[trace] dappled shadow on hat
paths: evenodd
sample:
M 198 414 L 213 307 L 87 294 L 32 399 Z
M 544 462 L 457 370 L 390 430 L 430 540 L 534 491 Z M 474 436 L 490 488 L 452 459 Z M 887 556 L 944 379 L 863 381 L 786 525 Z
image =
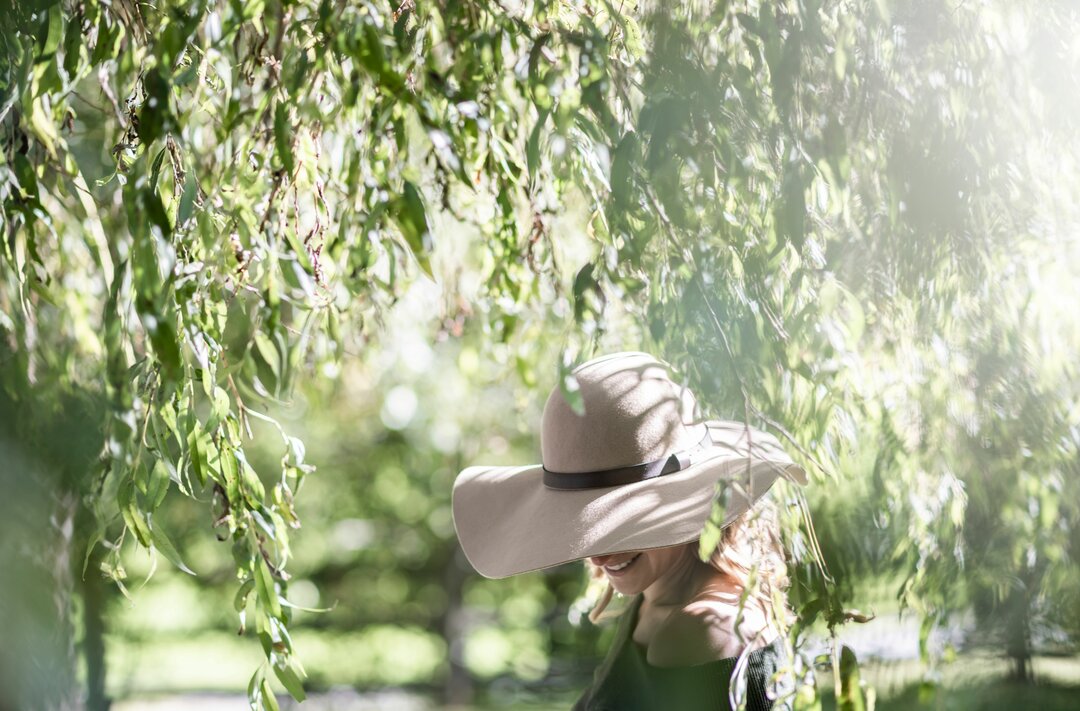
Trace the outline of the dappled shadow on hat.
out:
M 723 524 L 740 515 L 782 475 L 801 482 L 802 473 L 773 436 L 742 423 L 718 421 L 694 422 L 696 403 L 691 391 L 671 381 L 666 366 L 644 353 L 624 353 L 593 360 L 574 371 L 585 407 L 583 416 L 574 412 L 558 387 L 551 392 L 543 412 L 541 438 L 543 464 L 520 467 L 468 467 L 455 481 L 453 500 L 454 523 L 466 555 L 477 570 L 486 577 L 504 577 L 587 557 L 677 545 L 695 540 L 710 517 L 718 484 L 723 494 Z
M 575 413 L 558 388 L 554 389 L 546 402 L 542 419 L 541 444 L 543 464 L 549 471 L 573 473 L 613 469 L 655 460 L 673 452 L 688 448 L 700 440 L 704 432 L 700 426 L 688 426 L 697 405 L 692 394 L 671 381 L 664 365 L 644 354 L 633 353 L 589 363 L 574 371 L 585 410 L 583 416 Z

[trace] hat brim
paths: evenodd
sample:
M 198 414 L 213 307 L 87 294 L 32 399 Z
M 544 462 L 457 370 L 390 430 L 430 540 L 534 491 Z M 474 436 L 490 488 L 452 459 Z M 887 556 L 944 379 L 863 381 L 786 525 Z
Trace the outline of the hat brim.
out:
M 589 557 L 677 545 L 698 539 L 711 513 L 718 481 L 732 482 L 724 520 L 725 526 L 750 508 L 780 476 L 804 484 L 806 472 L 788 456 L 774 436 L 736 421 L 706 421 L 712 445 L 691 456 L 690 466 L 676 473 L 621 486 L 574 490 L 554 490 L 543 485 L 543 466 L 473 466 L 462 471 L 454 482 L 452 504 L 454 525 L 467 559 L 480 574 L 489 578 L 502 578 Z M 734 485 L 745 480 L 748 465 L 747 438 L 750 442 L 750 487 Z

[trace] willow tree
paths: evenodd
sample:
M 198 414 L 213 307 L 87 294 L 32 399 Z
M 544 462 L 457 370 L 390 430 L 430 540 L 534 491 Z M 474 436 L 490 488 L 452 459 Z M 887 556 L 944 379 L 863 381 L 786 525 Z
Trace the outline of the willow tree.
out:
M 1010 59 L 1007 51 L 975 36 L 1013 12 L 1031 18 L 1033 5 L 803 0 L 665 4 L 476 1 L 427 4 L 296 0 L 191 0 L 158 3 L 30 0 L 3 9 L 0 196 L 4 243 L 0 322 L 5 401 L 5 448 L 18 451 L 15 478 L 47 482 L 50 496 L 34 499 L 57 532 L 9 554 L 17 561 L 51 560 L 58 609 L 65 614 L 85 560 L 123 586 L 122 550 L 133 545 L 152 548 L 186 568 L 156 513 L 172 494 L 207 502 L 207 526 L 233 549 L 240 620 L 248 613 L 268 659 L 248 686 L 252 704 L 273 707 L 270 673 L 301 699 L 303 671 L 289 641 L 288 563 L 294 497 L 312 469 L 301 443 L 265 414 L 322 360 L 378 344 L 379 321 L 411 279 L 432 277 L 454 294 L 459 279 L 452 266 L 439 270 L 435 217 L 465 225 L 484 285 L 447 318 L 483 319 L 494 343 L 512 344 L 528 371 L 530 337 L 518 318 L 526 308 L 549 303 L 571 320 L 560 369 L 565 394 L 574 399 L 568 368 L 602 343 L 618 303 L 647 343 L 680 367 L 717 414 L 739 416 L 776 431 L 827 480 L 862 408 L 849 366 L 867 344 L 887 339 L 893 316 L 916 304 L 921 332 L 932 332 L 943 320 L 938 293 L 985 280 L 987 257 L 1007 250 L 1019 203 L 1012 174 L 1045 186 L 1033 166 L 998 162 L 1018 113 L 999 101 L 1008 84 L 983 85 Z M 797 561 L 799 611 L 839 623 L 847 614 L 808 555 Z M 584 230 L 596 248 L 587 263 L 566 265 L 556 224 L 567 201 L 579 197 L 588 205 Z M 255 420 L 281 433 L 281 469 L 256 472 L 244 452 Z M 71 674 L 25 691 L 57 707 L 73 697 Z M 51 452 L 74 431 L 83 433 L 80 447 Z M 848 704 L 859 703 L 850 678 L 840 691 Z M 71 648 L 65 620 L 58 648 Z

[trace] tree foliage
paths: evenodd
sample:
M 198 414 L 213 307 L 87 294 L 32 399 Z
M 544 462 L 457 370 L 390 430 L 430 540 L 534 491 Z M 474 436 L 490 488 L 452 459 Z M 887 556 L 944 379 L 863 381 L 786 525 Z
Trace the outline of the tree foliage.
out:
M 979 478 L 990 469 L 960 467 L 965 447 L 988 439 L 1035 457 L 1034 470 L 1020 477 L 1031 501 L 1069 522 L 1057 533 L 1052 514 L 1038 514 L 1041 552 L 1008 559 L 1030 571 L 1025 595 L 1055 576 L 1050 564 L 1075 558 L 1076 511 L 1063 509 L 1063 466 L 1076 453 L 1076 391 L 1057 369 L 1039 370 L 1039 341 L 1013 316 L 1031 281 L 1004 295 L 986 291 L 991 280 L 1026 267 L 1033 239 L 1061 246 L 1070 214 L 1058 169 L 1075 164 L 1076 54 L 1066 42 L 1077 11 L 1061 3 L 822 0 L 691 3 L 480 2 L 390 3 L 319 0 L 190 0 L 160 3 L 31 0 L 4 9 L 1 68 L 3 282 L 0 295 L 4 387 L 14 405 L 32 415 L 11 425 L 18 439 L 56 442 L 49 423 L 72 396 L 104 402 L 99 457 L 63 481 L 90 514 L 89 549 L 104 543 L 103 572 L 123 586 L 122 549 L 132 540 L 186 567 L 159 514 L 171 491 L 207 501 L 217 534 L 233 548 L 241 619 L 249 609 L 268 661 L 248 688 L 252 701 L 271 708 L 267 670 L 300 699 L 303 674 L 289 637 L 289 533 L 299 525 L 292 500 L 311 471 L 304 444 L 267 415 L 318 362 L 377 345 L 380 322 L 411 280 L 433 278 L 451 295 L 444 322 L 483 321 L 489 341 L 511 349 L 524 382 L 537 366 L 527 314 L 544 305 L 564 326 L 559 382 L 572 400 L 571 366 L 620 335 L 666 355 L 716 415 L 739 417 L 776 430 L 829 487 L 841 481 L 843 454 L 859 436 L 877 440 L 872 504 L 905 522 L 890 559 L 910 573 L 904 599 L 932 617 L 950 609 L 949 571 L 958 569 L 964 530 L 993 522 L 993 506 L 962 506 L 994 488 Z M 843 597 L 811 563 L 813 546 L 794 530 L 799 584 L 793 596 L 806 621 L 822 613 L 832 626 L 847 618 Z M 281 460 L 275 472 L 254 470 L 246 445 L 256 420 L 279 431 Z M 580 198 L 592 256 L 571 265 L 559 221 Z M 1007 443 L 1023 435 L 1005 425 L 1030 415 L 1046 425 L 1025 449 Z M 469 234 L 463 258 L 439 246 L 450 225 Z M 926 365 L 919 378 L 891 378 L 915 361 Z M 999 482 L 1012 482 L 1016 467 L 999 458 Z M 956 391 L 970 395 L 962 425 L 955 410 Z M 1018 515 L 1016 535 L 1029 536 L 1031 519 Z M 462 269 L 479 272 L 478 288 L 468 288 Z M 941 495 L 907 497 L 911 487 Z

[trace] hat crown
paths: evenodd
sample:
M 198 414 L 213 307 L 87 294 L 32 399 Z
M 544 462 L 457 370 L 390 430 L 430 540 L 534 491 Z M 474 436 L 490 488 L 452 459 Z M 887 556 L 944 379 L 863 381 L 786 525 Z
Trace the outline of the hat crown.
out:
M 671 380 L 666 364 L 645 353 L 625 352 L 600 357 L 582 364 L 573 371 L 584 405 L 584 415 L 575 413 L 557 385 L 549 395 L 542 416 L 541 445 L 543 466 L 551 472 L 578 473 L 627 467 L 660 459 L 672 453 L 690 448 L 702 438 L 702 426 L 693 426 L 696 402 L 692 392 Z

